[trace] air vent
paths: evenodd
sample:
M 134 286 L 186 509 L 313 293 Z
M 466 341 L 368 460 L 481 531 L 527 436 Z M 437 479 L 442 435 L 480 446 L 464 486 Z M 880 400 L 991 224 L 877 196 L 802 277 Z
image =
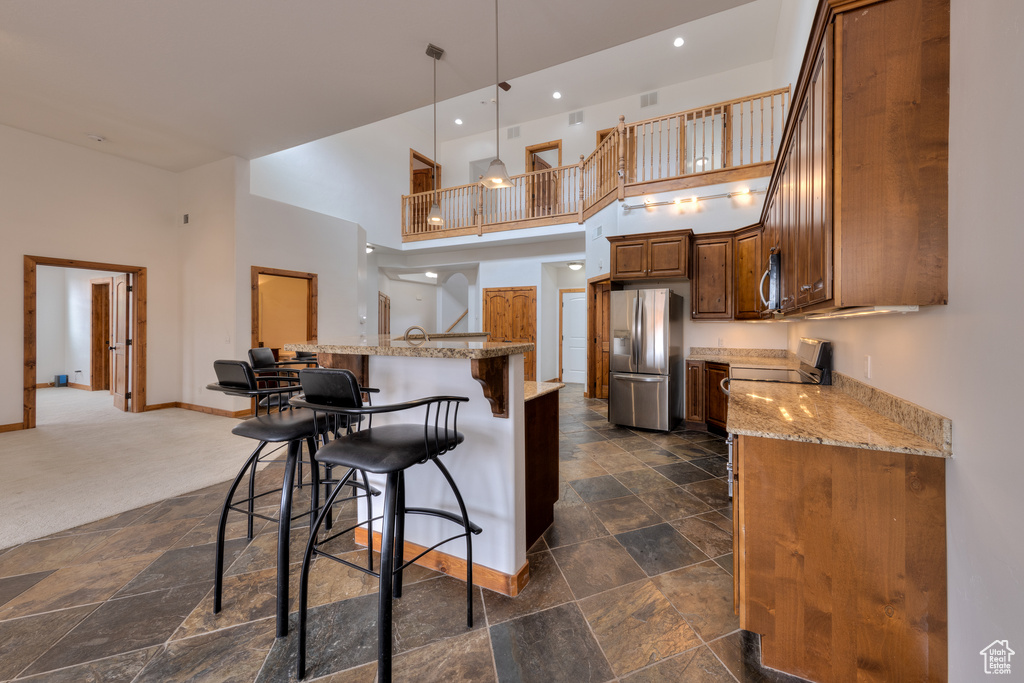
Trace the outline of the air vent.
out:
M 641 108 L 644 108 L 658 104 L 658 95 L 657 91 L 646 93 L 647 94 L 642 94 L 640 98 L 640 104 Z
M 514 126 L 507 129 L 507 139 L 511 140 L 520 137 L 520 126 Z
M 601 225 L 597 225 L 594 231 L 594 235 L 592 239 L 596 239 L 603 236 L 603 226 Z
M 582 124 L 584 119 L 584 114 L 583 109 L 575 112 L 570 113 L 568 119 L 568 125 L 572 126 Z

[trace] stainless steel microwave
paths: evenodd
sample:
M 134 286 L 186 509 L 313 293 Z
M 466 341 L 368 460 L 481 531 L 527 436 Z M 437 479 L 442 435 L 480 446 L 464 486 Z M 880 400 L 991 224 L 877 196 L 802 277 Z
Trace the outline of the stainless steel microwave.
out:
M 759 285 L 759 292 L 763 306 L 768 311 L 777 311 L 781 309 L 781 254 L 774 250 L 769 255 L 767 263 Z

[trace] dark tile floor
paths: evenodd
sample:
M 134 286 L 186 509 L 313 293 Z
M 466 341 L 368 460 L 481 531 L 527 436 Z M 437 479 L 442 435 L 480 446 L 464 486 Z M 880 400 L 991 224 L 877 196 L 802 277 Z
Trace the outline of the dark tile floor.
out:
M 559 452 L 562 487 L 554 524 L 530 551 L 531 582 L 517 599 L 478 589 L 475 593 L 475 628 L 464 628 L 464 583 L 418 567 L 406 575 L 407 588 L 395 611 L 395 679 L 399 681 L 646 682 L 660 681 L 731 682 L 796 680 L 757 667 L 758 639 L 740 631 L 732 607 L 732 530 L 722 439 L 705 433 L 681 431 L 668 434 L 628 430 L 607 424 L 605 401 L 584 399 L 578 385 L 561 391 Z M 212 614 L 213 541 L 225 484 L 174 498 L 0 552 L 0 680 L 117 683 L 164 681 L 272 682 L 294 679 L 294 638 L 274 639 L 276 526 L 259 522 L 255 539 L 247 543 L 243 521 L 230 524 L 224 612 Z M 314 567 L 310 620 L 309 679 L 333 683 L 371 683 L 375 676 L 376 580 L 356 571 L 329 562 Z M 299 561 L 304 540 L 296 532 L 292 560 Z M 359 552 L 351 541 L 341 540 L 336 552 Z M 280 474 L 269 467 L 267 482 Z M 239 441 L 240 462 L 247 446 Z

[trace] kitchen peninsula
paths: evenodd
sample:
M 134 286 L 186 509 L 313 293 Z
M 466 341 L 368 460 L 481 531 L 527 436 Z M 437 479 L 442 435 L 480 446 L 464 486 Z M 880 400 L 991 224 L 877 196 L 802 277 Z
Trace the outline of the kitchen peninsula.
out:
M 471 399 L 458 410 L 458 430 L 465 435 L 465 442 L 443 458 L 461 490 L 471 519 L 484 530 L 473 542 L 474 580 L 477 584 L 508 595 L 517 595 L 528 579 L 526 556 L 526 435 L 524 399 L 523 354 L 533 350 L 534 344 L 458 340 L 452 339 L 404 341 L 385 336 L 340 338 L 331 343 L 286 344 L 285 350 L 315 352 L 321 367 L 350 369 L 362 385 L 380 389 L 373 397 L 375 404 L 397 403 L 434 395 L 461 395 Z M 409 472 L 406 502 L 411 506 L 457 510 L 446 485 L 436 469 L 423 467 Z M 451 534 L 442 521 L 414 516 L 407 521 L 406 536 L 410 550 L 429 547 Z M 454 543 L 446 553 L 434 551 L 419 561 L 462 579 L 465 575 L 464 549 Z M 413 422 L 422 419 L 422 412 L 375 416 L 374 423 Z M 370 476 L 371 484 L 383 489 L 383 481 Z M 365 532 L 361 538 L 357 529 L 357 540 L 365 543 Z

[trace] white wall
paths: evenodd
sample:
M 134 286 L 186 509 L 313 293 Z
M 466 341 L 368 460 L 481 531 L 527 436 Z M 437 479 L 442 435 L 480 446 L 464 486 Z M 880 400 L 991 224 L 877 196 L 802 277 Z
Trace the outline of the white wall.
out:
M 1008 136 L 991 127 L 978 134 L 977 111 L 1024 111 L 1024 90 L 1007 84 L 1018 83 L 1024 68 L 1024 5 L 1017 0 L 993 0 L 983 3 L 952 0 L 949 237 L 949 305 L 903 316 L 794 324 L 791 328 L 790 348 L 798 335 L 808 334 L 836 340 L 836 369 L 953 419 L 953 459 L 946 464 L 947 542 L 949 581 L 949 681 L 984 679 L 979 652 L 995 639 L 1005 639 L 1019 653 L 1024 642 L 1024 544 L 1015 526 L 1024 515 L 1020 484 L 1024 479 L 1018 426 L 1022 407 L 1019 388 L 1024 382 L 1024 365 L 1016 361 L 1024 329 L 1020 292 L 1024 291 L 1024 269 L 1019 267 L 1024 241 L 1017 198 L 1024 144 L 1019 136 Z M 871 354 L 873 378 L 862 378 L 863 355 Z M 1024 663 L 1012 661 L 1018 679 Z
M 392 336 L 401 336 L 410 326 L 417 325 L 423 328 L 428 334 L 437 331 L 437 311 L 438 289 L 436 285 L 398 280 L 390 280 L 389 285 L 391 301 L 391 326 Z
M 775 52 L 772 62 L 771 79 L 781 87 L 790 86 L 795 88 L 801 64 L 806 47 L 818 2 L 814 0 L 782 0 L 779 19 L 776 31 Z
M 445 332 L 469 307 L 469 281 L 465 274 L 460 272 L 451 274 L 438 288 L 438 315 L 434 331 Z M 468 313 L 452 328 L 452 332 L 469 332 Z
M 40 267 L 37 270 L 37 332 L 36 383 L 52 382 L 56 374 L 67 374 L 66 357 L 67 335 L 67 287 L 64 268 Z
M 0 289 L 7 294 L 0 299 L 0 315 L 7 323 L 0 339 L 0 425 L 22 422 L 23 310 L 23 258 L 25 254 L 148 267 L 148 402 L 157 403 L 178 400 L 181 372 L 180 293 L 179 241 L 175 229 L 177 194 L 176 174 L 0 125 L 0 241 Z

